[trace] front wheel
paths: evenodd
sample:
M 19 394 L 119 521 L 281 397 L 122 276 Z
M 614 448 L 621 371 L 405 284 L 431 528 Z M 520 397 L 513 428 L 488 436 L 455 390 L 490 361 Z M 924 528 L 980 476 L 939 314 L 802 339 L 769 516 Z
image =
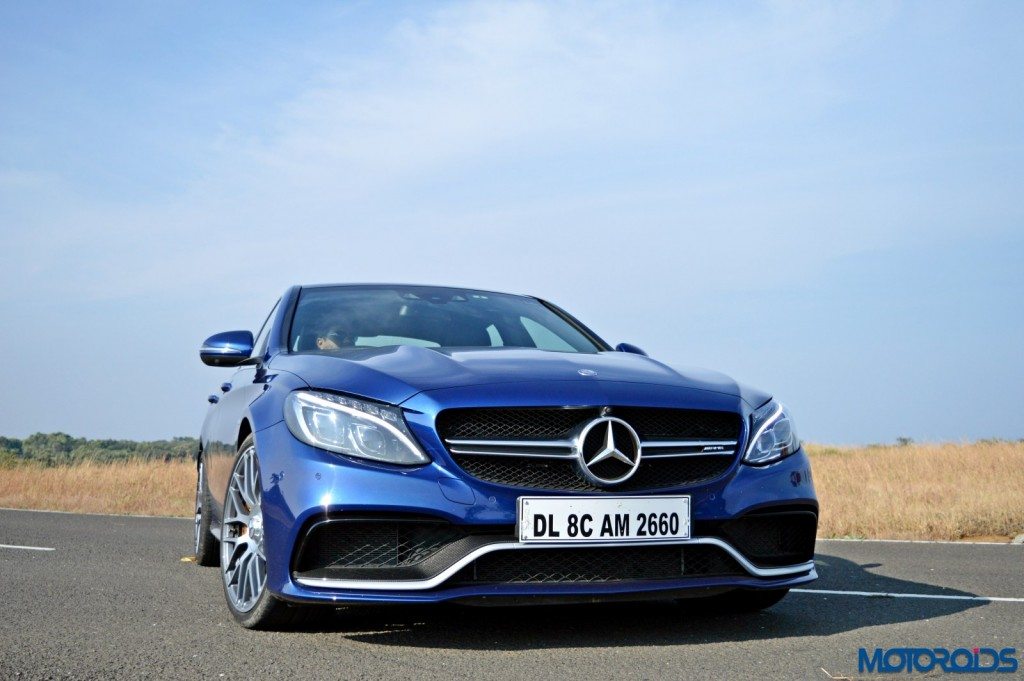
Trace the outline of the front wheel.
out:
M 244 628 L 261 629 L 285 627 L 297 624 L 307 616 L 308 608 L 292 606 L 273 596 L 267 588 L 267 565 L 265 549 L 260 470 L 253 437 L 250 435 L 242 444 L 236 457 L 226 493 L 221 528 L 220 563 L 226 600 L 232 615 Z

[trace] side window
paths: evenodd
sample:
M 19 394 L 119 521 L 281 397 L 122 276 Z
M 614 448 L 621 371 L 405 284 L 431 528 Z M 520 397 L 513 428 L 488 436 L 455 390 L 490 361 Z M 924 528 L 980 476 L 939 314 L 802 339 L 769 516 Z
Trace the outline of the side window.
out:
M 495 325 L 491 324 L 486 328 L 490 341 L 491 347 L 501 347 L 505 345 L 503 340 Z
M 536 348 L 544 350 L 561 351 L 574 351 L 573 346 L 539 323 L 527 317 L 520 317 L 520 322 L 526 330 L 534 344 Z
M 254 348 L 252 356 L 257 357 L 265 355 L 274 315 L 280 303 L 280 298 L 274 306 L 264 322 L 254 341 Z

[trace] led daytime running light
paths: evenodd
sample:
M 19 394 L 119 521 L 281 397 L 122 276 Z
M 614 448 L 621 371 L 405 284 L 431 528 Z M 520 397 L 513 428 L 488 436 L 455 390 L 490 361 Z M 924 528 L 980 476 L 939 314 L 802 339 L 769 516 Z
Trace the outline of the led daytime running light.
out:
M 428 463 L 430 459 L 413 440 L 396 408 L 328 393 L 305 391 L 295 391 L 287 398 L 285 408 L 286 422 L 296 437 L 310 445 L 342 454 L 395 464 L 416 465 Z M 361 422 L 367 428 L 376 427 L 392 436 L 401 450 L 396 454 L 378 456 L 374 453 L 356 451 L 350 446 L 345 446 L 336 441 L 324 440 L 315 430 L 315 424 L 310 423 L 305 414 L 305 408 L 317 409 L 344 415 L 352 422 L 347 426 L 355 430 Z

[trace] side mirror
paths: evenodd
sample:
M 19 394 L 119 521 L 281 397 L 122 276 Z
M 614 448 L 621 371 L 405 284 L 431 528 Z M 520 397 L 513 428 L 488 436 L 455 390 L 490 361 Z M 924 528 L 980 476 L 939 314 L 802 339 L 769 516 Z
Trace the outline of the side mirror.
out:
M 237 366 L 249 358 L 253 351 L 254 339 L 251 331 L 229 331 L 213 335 L 205 340 L 200 349 L 200 356 L 203 363 L 211 366 L 226 367 Z
M 625 352 L 644 356 L 648 356 L 646 352 L 637 346 L 632 344 L 626 343 L 620 343 L 615 347 L 615 351 L 621 352 Z

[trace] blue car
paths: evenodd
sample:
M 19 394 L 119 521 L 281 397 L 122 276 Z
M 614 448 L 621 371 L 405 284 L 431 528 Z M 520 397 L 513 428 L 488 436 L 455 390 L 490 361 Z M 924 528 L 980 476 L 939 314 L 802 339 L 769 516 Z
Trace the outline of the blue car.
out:
M 770 607 L 794 587 L 816 579 L 813 559 L 818 509 L 810 468 L 787 409 L 766 393 L 741 385 L 716 372 L 672 369 L 625 343 L 613 348 L 561 308 L 538 298 L 467 289 L 378 284 L 295 286 L 278 300 L 258 332 L 232 331 L 211 336 L 199 350 L 204 364 L 236 369 L 210 401 L 197 460 L 195 551 L 198 564 L 219 567 L 229 610 L 242 627 L 285 628 L 326 605 L 455 601 L 497 604 L 697 598 L 700 605 L 741 611 Z

